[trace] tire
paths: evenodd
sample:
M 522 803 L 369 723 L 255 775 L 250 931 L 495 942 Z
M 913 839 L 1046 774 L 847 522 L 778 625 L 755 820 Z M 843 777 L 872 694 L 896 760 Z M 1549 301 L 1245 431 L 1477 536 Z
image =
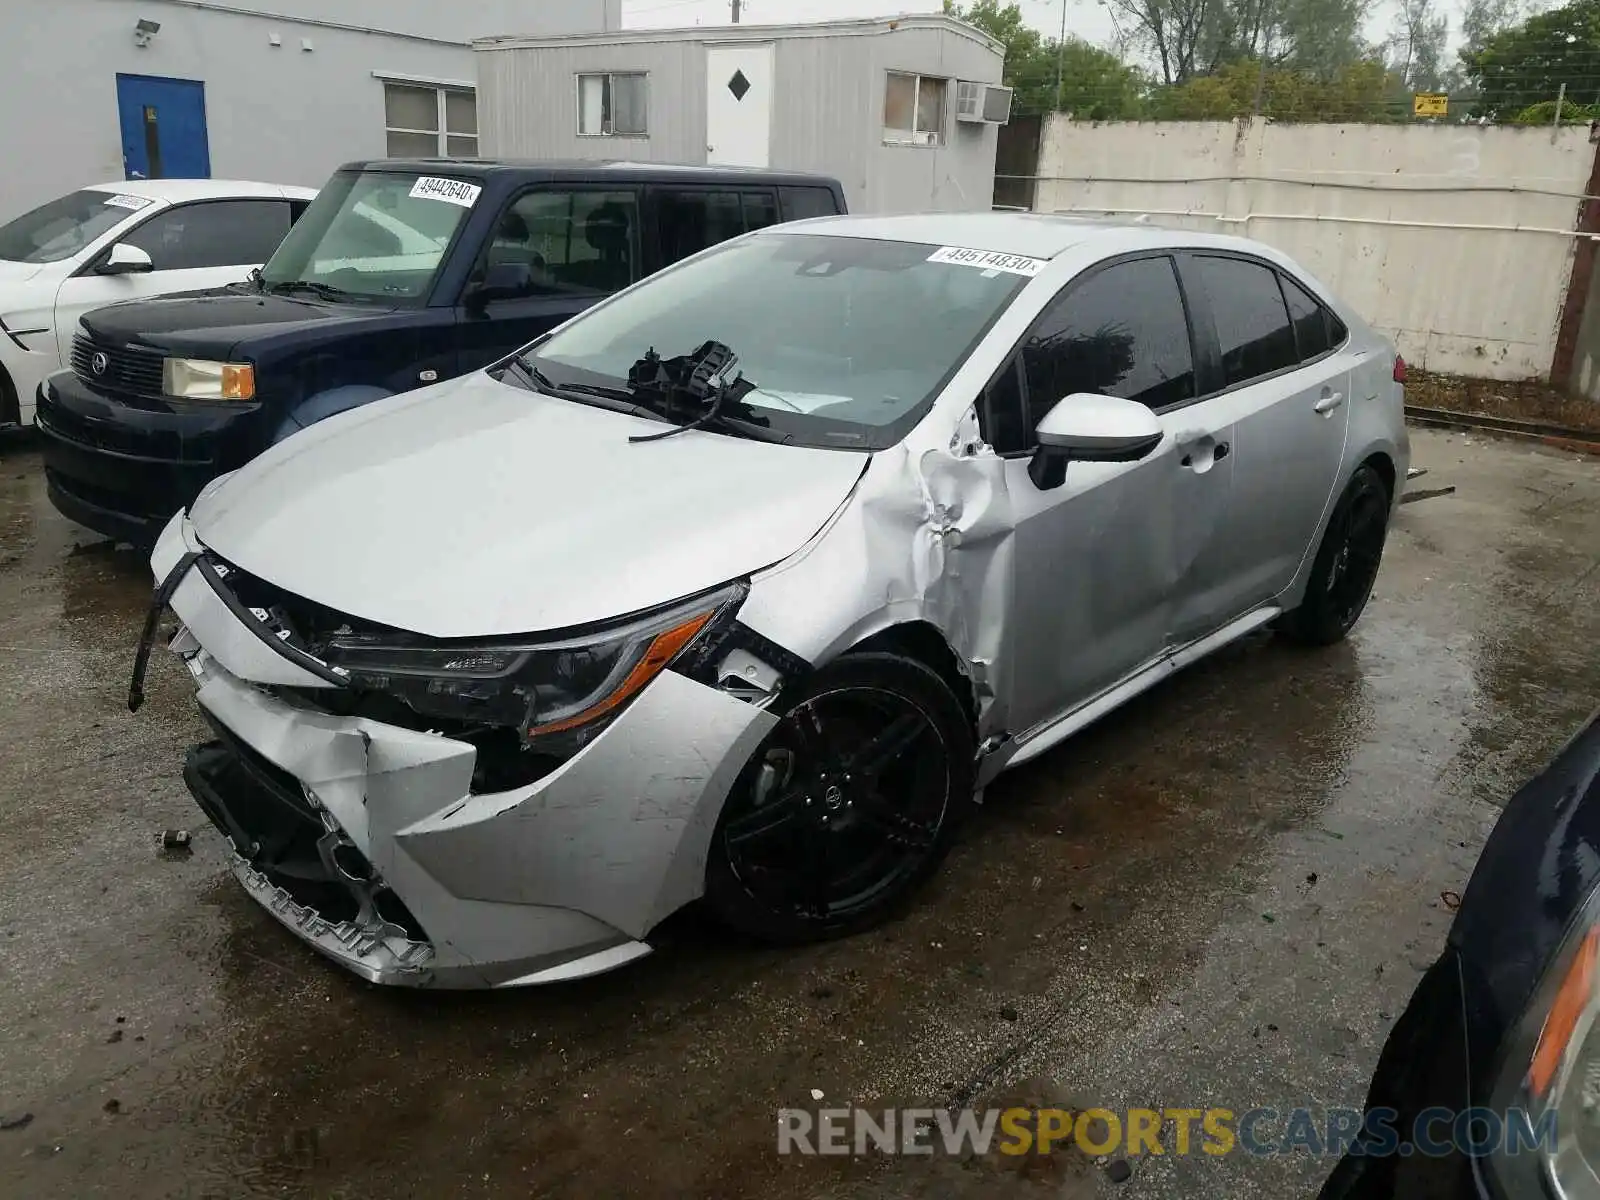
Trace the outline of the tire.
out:
M 974 735 L 960 701 L 941 675 L 919 661 L 892 652 L 849 653 L 808 677 L 780 700 L 779 722 L 735 781 L 713 835 L 706 873 L 706 904 L 726 925 L 763 941 L 793 944 L 847 935 L 874 926 L 893 914 L 935 872 L 974 805 Z
M 1327 646 L 1342 640 L 1356 623 L 1366 605 L 1381 562 L 1391 508 L 1391 494 L 1381 475 L 1371 466 L 1364 465 L 1357 470 L 1333 510 L 1311 570 L 1301 605 L 1280 619 L 1279 629 L 1288 639 L 1306 645 Z

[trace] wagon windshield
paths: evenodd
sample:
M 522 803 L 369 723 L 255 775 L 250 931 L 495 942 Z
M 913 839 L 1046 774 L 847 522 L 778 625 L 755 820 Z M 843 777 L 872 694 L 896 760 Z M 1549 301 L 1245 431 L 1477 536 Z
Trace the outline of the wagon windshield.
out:
M 481 187 L 468 181 L 403 172 L 340 172 L 325 186 L 261 271 L 262 284 L 269 290 L 292 291 L 299 287 L 332 298 L 344 296 L 361 299 L 414 300 L 426 296 L 454 235 L 478 199 Z
M 848 237 L 771 233 L 734 241 L 680 265 L 581 317 L 539 345 L 527 357 L 553 383 L 622 387 L 632 364 L 652 348 L 665 359 L 690 352 L 710 339 L 737 349 L 739 370 L 756 388 L 743 403 L 794 443 L 845 448 L 883 448 L 903 438 L 1038 266 L 1029 260 L 917 243 Z

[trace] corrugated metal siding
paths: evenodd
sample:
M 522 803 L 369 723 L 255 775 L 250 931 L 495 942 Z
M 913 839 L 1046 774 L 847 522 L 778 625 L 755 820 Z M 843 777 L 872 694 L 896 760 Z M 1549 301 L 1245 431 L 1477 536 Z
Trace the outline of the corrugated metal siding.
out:
M 874 102 L 872 82 L 873 45 L 878 39 L 866 36 L 779 38 L 775 44 L 775 100 L 771 146 L 771 164 L 778 168 L 821 172 L 837 178 L 843 186 L 848 207 L 854 211 L 870 211 L 872 150 L 878 141 L 876 121 L 864 121 L 861 115 L 882 104 L 881 93 Z
M 479 121 L 483 154 L 530 158 L 627 159 L 642 161 L 694 163 L 705 162 L 705 93 L 703 44 L 681 40 L 601 46 L 494 49 L 479 50 Z M 590 137 L 577 134 L 577 78 L 578 73 L 646 71 L 649 91 L 647 137 Z
M 706 158 L 706 45 L 761 40 L 773 42 L 775 99 L 769 161 L 773 168 L 823 172 L 841 180 L 852 211 L 873 212 L 987 209 L 991 205 L 997 132 L 994 127 L 956 122 L 953 81 L 946 100 L 945 145 L 936 148 L 885 146 L 882 139 L 884 91 L 889 70 L 999 83 L 1003 56 L 969 37 L 941 28 L 907 27 L 890 31 L 830 34 L 802 28 L 772 28 L 763 39 L 727 30 L 691 38 L 677 30 L 657 41 L 635 36 L 615 44 L 479 46 L 479 117 L 484 154 L 544 158 L 626 158 L 644 161 L 703 163 Z M 648 138 L 578 137 L 575 77 L 579 72 L 642 70 L 650 75 Z
M 910 29 L 873 40 L 875 92 L 870 176 L 874 183 L 862 208 L 880 212 L 988 210 L 993 202 L 994 168 L 998 138 L 997 127 L 955 121 L 956 80 L 1000 83 L 1004 59 L 969 39 L 942 30 Z M 937 75 L 952 80 L 945 101 L 945 144 L 936 148 L 889 145 L 882 142 L 882 108 L 887 76 L 890 71 Z

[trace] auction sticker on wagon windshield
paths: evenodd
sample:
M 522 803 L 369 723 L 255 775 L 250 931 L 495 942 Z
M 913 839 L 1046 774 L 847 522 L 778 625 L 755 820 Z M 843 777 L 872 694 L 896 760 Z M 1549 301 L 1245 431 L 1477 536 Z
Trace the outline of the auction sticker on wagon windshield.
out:
M 473 206 L 481 192 L 479 186 L 448 178 L 423 176 L 418 178 L 409 194 L 413 198 L 422 198 L 445 202 L 468 208 Z
M 938 249 L 930 255 L 927 261 L 967 266 L 986 271 L 999 271 L 1031 277 L 1039 274 L 1047 264 L 1047 260 L 966 248 L 945 246 Z

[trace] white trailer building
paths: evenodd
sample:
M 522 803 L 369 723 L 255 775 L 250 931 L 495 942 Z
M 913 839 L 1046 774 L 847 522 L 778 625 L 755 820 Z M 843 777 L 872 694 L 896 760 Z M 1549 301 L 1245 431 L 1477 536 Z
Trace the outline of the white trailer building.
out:
M 386 155 L 478 153 L 472 38 L 515 28 L 550 34 L 613 31 L 621 27 L 621 0 L 156 0 L 4 0 L 0 47 L 0 105 L 9 115 L 0 130 L 0 222 L 85 183 L 139 177 L 230 177 L 316 186 L 342 161 Z
M 969 25 L 936 14 L 798 25 L 638 30 L 589 36 L 490 37 L 475 42 L 482 152 L 508 157 L 630 160 L 779 168 L 827 173 L 841 180 L 851 209 L 860 212 L 982 210 L 991 206 L 998 127 L 1009 118 L 1010 91 L 1002 87 L 1003 46 Z

